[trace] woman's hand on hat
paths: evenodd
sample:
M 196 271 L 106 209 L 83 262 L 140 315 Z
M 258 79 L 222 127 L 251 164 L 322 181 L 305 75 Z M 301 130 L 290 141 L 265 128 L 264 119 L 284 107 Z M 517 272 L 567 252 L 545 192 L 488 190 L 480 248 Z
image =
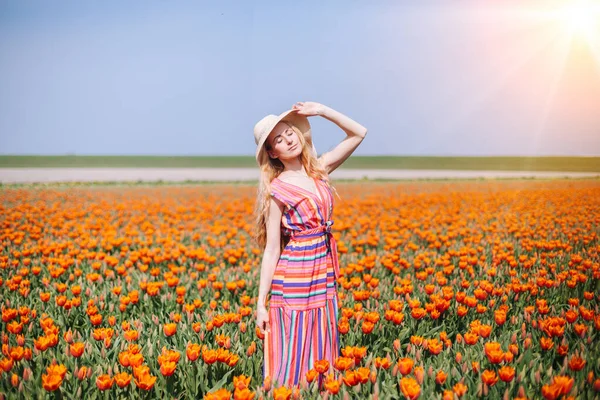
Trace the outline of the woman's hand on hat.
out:
M 292 107 L 293 110 L 297 110 L 297 114 L 307 116 L 313 116 L 322 115 L 325 108 L 325 106 L 319 103 L 315 102 L 296 102 Z

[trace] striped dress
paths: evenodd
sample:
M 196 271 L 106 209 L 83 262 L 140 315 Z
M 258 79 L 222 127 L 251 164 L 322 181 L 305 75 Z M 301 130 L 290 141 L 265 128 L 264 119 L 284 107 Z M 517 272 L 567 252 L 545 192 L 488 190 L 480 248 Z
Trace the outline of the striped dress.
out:
M 335 358 L 340 356 L 339 336 L 337 324 L 338 310 L 337 281 L 339 270 L 337 247 L 335 239 L 331 233 L 333 202 L 332 192 L 323 180 L 313 179 L 319 196 L 296 185 L 275 178 L 271 183 L 271 194 L 285 205 L 281 223 L 282 234 L 290 236 L 290 240 L 280 255 L 272 280 L 269 304 L 269 326 L 264 339 L 264 353 L 263 378 L 270 377 L 274 386 L 299 386 L 304 383 L 306 372 L 314 367 L 314 361 L 328 360 L 331 369 Z M 319 386 L 323 385 L 323 377 L 319 375 Z

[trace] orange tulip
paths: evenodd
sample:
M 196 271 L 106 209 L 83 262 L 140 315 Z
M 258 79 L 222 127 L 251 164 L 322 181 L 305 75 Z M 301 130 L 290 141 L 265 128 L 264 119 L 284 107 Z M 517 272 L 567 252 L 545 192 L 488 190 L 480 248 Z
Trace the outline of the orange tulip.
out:
M 501 349 L 500 344 L 496 342 L 487 342 L 484 346 L 485 353 L 491 363 L 496 364 L 501 363 L 504 359 L 504 353 Z
M 171 361 L 164 361 L 160 366 L 160 371 L 163 376 L 169 376 L 173 375 L 177 365 L 175 362 Z
M 217 353 L 216 351 L 211 349 L 212 350 L 205 350 L 202 352 L 202 356 L 205 363 L 210 364 L 212 364 L 216 362 L 217 360 Z
M 391 366 L 391 361 L 386 357 L 387 358 L 376 357 L 374 361 L 374 364 L 376 368 L 380 368 L 387 369 Z
M 240 359 L 240 357 L 236 354 L 231 354 L 228 360 L 227 361 L 227 365 L 231 367 L 234 367 Z
M 571 390 L 574 384 L 574 380 L 572 377 L 566 376 L 555 376 L 553 379 L 552 384 L 557 386 L 560 387 L 560 393 L 563 395 L 567 395 Z
M 499 325 L 503 325 L 506 321 L 506 312 L 502 310 L 496 310 L 494 315 L 496 324 Z
M 339 333 L 344 334 L 348 333 L 350 327 L 348 321 L 343 319 L 344 318 L 340 318 L 340 319 L 338 322 L 338 329 Z
M 263 385 L 262 386 L 263 390 L 267 392 L 271 390 L 272 379 L 271 376 L 267 375 L 264 379 L 263 381 Z
M 73 342 L 73 335 L 70 329 L 63 334 L 63 337 L 67 343 L 72 344 Z
M 105 390 L 110 389 L 113 383 L 113 379 L 108 375 L 107 374 L 103 374 L 103 375 L 98 376 L 96 380 L 96 386 L 97 386 L 99 390 Z
M 42 374 L 42 387 L 47 391 L 54 391 L 56 390 L 61 386 L 63 379 L 59 374 Z
M 224 334 L 218 334 L 216 335 L 215 336 L 215 342 L 216 342 L 218 346 L 228 348 L 230 347 L 230 337 Z
M 372 322 L 368 321 L 364 321 L 361 328 L 363 333 L 366 334 L 371 334 L 374 328 L 374 324 Z
M 83 380 L 87 378 L 90 373 L 91 375 L 91 370 L 90 368 L 86 366 L 82 366 L 76 373 L 76 375 L 79 380 Z
M 90 321 L 92 325 L 96 326 L 101 324 L 102 322 L 102 315 L 100 314 L 95 314 L 91 316 L 90 317 Z
M 453 386 L 453 391 L 459 398 L 465 395 L 468 389 L 466 385 L 464 383 L 460 382 Z
M 338 393 L 340 389 L 340 383 L 336 380 L 334 379 L 333 374 L 330 374 L 325 381 L 324 385 L 330 394 L 334 395 Z
M 447 378 L 447 374 L 443 371 L 441 370 L 437 372 L 435 380 L 437 384 L 442 385 L 444 384 Z
M 411 316 L 415 319 L 419 320 L 423 318 L 427 313 L 426 309 L 419 307 L 415 308 L 414 307 L 411 311 Z
M 9 353 L 10 357 L 14 362 L 18 362 L 19 361 L 24 357 L 25 353 L 24 348 L 20 346 L 16 346 L 16 347 L 11 348 Z
M 465 306 L 461 305 L 462 306 L 458 306 L 457 310 L 457 314 L 459 317 L 463 317 L 468 313 L 469 309 Z
M 143 390 L 148 391 L 152 389 L 156 381 L 157 377 L 150 375 L 148 367 L 144 368 L 141 366 L 134 368 L 134 381 L 137 387 Z
M 214 392 L 208 393 L 204 396 L 204 400 L 227 400 L 231 398 L 231 394 L 227 389 L 223 388 L 222 388 L 220 389 L 219 389 Z
M 566 345 L 560 345 L 557 349 L 557 354 L 564 357 L 565 356 L 567 355 L 569 347 L 568 344 L 564 344 Z
M 366 384 L 369 379 L 371 371 L 368 368 L 364 367 L 360 367 L 356 369 L 355 374 L 358 381 L 363 384 Z
M 199 344 L 191 343 L 187 346 L 186 350 L 186 354 L 189 360 L 191 361 L 195 361 L 199 356 L 201 351 L 201 347 Z
M 249 358 L 250 357 L 255 353 L 256 349 L 256 342 L 254 341 L 252 341 L 250 345 L 248 347 L 246 354 Z
M 124 334 L 124 338 L 128 341 L 134 341 L 138 339 L 139 338 L 139 334 L 137 330 L 127 330 Z
M 574 371 L 580 371 L 585 366 L 586 362 L 585 360 L 577 356 L 573 356 L 569 361 L 568 365 L 571 370 Z
M 443 343 L 439 341 L 440 340 L 434 338 L 429 340 L 427 346 L 430 353 L 434 355 L 438 355 L 443 349 Z
M 180 354 L 178 351 L 172 350 L 167 350 L 165 346 L 164 348 L 163 346 L 161 355 L 158 356 L 158 363 L 161 364 L 166 361 L 169 361 L 177 363 L 178 362 L 180 358 Z
M 74 357 L 78 358 L 79 357 L 83 354 L 85 348 L 85 344 L 81 342 L 77 342 L 70 345 L 70 354 Z
M 496 372 L 492 370 L 488 370 L 486 369 L 481 375 L 482 381 L 489 386 L 493 386 L 497 383 L 498 379 Z
M 412 370 L 414 365 L 414 361 L 410 358 L 403 358 L 398 361 L 399 372 L 404 376 L 410 374 Z
M 542 337 L 540 340 L 540 345 L 543 350 L 550 350 L 554 345 L 552 338 L 546 337 Z
M 11 376 L 11 385 L 16 388 L 19 384 L 19 377 L 18 375 L 13 373 Z
M 491 333 L 492 329 L 492 326 L 490 325 L 481 325 L 479 326 L 479 330 L 478 332 L 480 336 L 484 338 L 488 338 Z
M 292 390 L 284 386 L 279 387 L 273 390 L 273 396 L 274 400 L 288 400 L 290 399 L 292 394 Z
M 578 316 L 577 312 L 572 309 L 569 309 L 565 314 L 565 320 L 566 318 L 567 322 L 572 323 L 577 320 Z
M 457 352 L 455 356 L 455 360 L 457 363 L 461 363 L 463 358 L 462 353 L 458 352 Z
M 558 399 L 561 395 L 562 394 L 561 390 L 562 390 L 561 386 L 552 384 L 553 385 L 543 385 L 542 388 L 541 393 L 542 391 L 542 396 L 547 400 L 554 400 Z
M 464 339 L 466 344 L 473 345 L 478 342 L 479 336 L 477 333 L 469 332 L 468 332 L 464 334 Z
M 327 360 L 319 360 L 314 362 L 314 369 L 320 374 L 324 374 L 328 372 L 330 367 L 329 361 Z
M 334 366 L 337 370 L 342 371 L 346 370 L 350 368 L 354 365 L 354 359 L 347 357 L 342 357 L 339 357 L 334 360 Z
M 266 337 L 265 336 L 262 332 L 260 328 L 258 326 L 255 328 L 255 332 L 257 336 L 260 340 L 262 340 Z M 207 330 L 209 330 L 208 328 L 207 326 Z
M 392 320 L 395 325 L 400 325 L 404 320 L 405 314 L 401 312 L 393 312 L 392 316 Z
M 347 386 L 351 387 L 357 385 L 359 382 L 356 375 L 356 372 L 351 370 L 346 370 L 344 376 L 343 374 L 342 380 Z
M 233 380 L 233 384 L 235 391 L 244 389 L 249 388 L 250 384 L 251 377 L 249 376 L 242 375 L 236 376 L 234 376 Z
M 310 369 L 306 374 L 306 381 L 309 383 L 313 382 L 319 375 L 319 373 L 318 371 L 314 369 Z
M 177 324 L 175 323 L 165 323 L 163 327 L 164 334 L 168 337 L 173 336 L 177 331 Z
M 416 399 L 419 397 L 421 390 L 420 386 L 414 378 L 410 377 L 403 377 L 400 381 L 400 388 L 402 392 L 407 399 L 412 400 Z
M 424 341 L 424 338 L 420 336 L 416 336 L 412 335 L 410 339 L 411 344 L 418 346 L 422 345 Z
M 141 365 L 144 361 L 144 356 L 140 353 L 131 354 L 131 352 L 129 352 L 128 360 L 129 364 L 129 366 L 133 367 L 137 367 Z
M 253 400 L 255 396 L 255 393 L 251 391 L 247 388 L 240 390 L 235 390 L 234 393 L 234 400 Z
M 515 375 L 515 371 L 513 367 L 509 366 L 504 366 L 499 369 L 498 374 L 501 380 L 505 382 L 509 382 L 512 381 Z
M 131 375 L 126 372 L 122 372 L 115 375 L 114 378 L 115 383 L 121 388 L 123 388 L 129 385 L 131 381 L 132 377 Z
M 54 374 L 59 375 L 63 380 L 67 372 L 67 369 L 65 365 L 61 364 L 52 364 L 46 368 L 48 374 Z

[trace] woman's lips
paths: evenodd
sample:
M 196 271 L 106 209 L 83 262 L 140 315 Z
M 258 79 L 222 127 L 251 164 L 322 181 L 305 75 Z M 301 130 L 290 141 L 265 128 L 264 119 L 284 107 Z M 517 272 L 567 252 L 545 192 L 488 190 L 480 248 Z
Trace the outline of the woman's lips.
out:
M 289 149 L 290 151 L 294 150 L 297 146 L 297 144 L 295 145 Z

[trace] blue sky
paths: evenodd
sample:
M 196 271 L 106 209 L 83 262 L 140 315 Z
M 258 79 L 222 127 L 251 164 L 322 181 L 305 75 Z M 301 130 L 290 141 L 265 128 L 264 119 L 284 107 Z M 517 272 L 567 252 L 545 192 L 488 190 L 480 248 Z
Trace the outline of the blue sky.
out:
M 370 131 L 355 155 L 600 155 L 600 43 L 580 35 L 570 35 L 563 19 L 546 17 L 565 1 L 351 1 L 101 1 L 1 1 L 0 6 L 0 154 L 159 155 L 253 155 L 255 150 L 252 128 L 264 115 L 281 113 L 297 101 L 318 101 L 346 114 L 366 126 Z M 318 153 L 328 151 L 343 139 L 346 134 L 328 120 L 310 118 Z

